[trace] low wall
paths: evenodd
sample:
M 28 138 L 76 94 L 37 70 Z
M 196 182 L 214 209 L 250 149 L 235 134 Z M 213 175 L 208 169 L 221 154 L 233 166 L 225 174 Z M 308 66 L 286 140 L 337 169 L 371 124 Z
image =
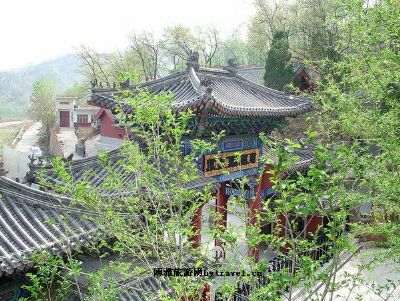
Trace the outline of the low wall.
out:
M 25 152 L 19 151 L 12 147 L 8 145 L 3 145 L 3 149 L 4 169 L 7 177 L 13 179 L 19 178 L 21 183 L 26 174 L 29 170 L 29 166 L 27 165 L 31 162 L 28 156 L 31 154 L 27 151 Z

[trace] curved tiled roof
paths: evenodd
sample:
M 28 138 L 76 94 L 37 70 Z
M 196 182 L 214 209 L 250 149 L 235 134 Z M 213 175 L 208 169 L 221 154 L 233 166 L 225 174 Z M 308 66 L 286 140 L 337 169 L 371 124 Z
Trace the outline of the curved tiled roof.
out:
M 134 90 L 138 88 L 147 89 L 150 93 L 155 94 L 163 92 L 172 92 L 174 95 L 173 110 L 178 111 L 183 111 L 190 108 L 194 111 L 201 111 L 206 105 L 212 108 L 213 113 L 229 116 L 279 117 L 293 117 L 311 110 L 312 106 L 308 99 L 300 96 L 296 96 L 268 88 L 250 80 L 236 72 L 207 68 L 200 68 L 196 71 L 193 67 L 189 67 L 187 70 L 159 79 L 142 84 L 129 86 L 129 89 Z M 113 108 L 120 106 L 125 112 L 132 112 L 132 109 L 127 104 L 119 103 L 114 98 L 119 92 L 113 88 L 94 88 L 90 103 L 99 106 L 107 108 Z
M 95 156 L 70 162 L 70 171 L 74 182 L 86 181 L 94 187 L 99 188 L 99 193 L 104 196 L 109 196 L 107 197 L 126 195 L 132 193 L 131 184 L 134 183 L 135 175 L 127 172 L 119 161 L 121 158 L 119 148 L 108 153 L 107 165 L 102 165 L 99 158 Z M 52 169 L 52 165 L 49 165 L 45 174 L 45 178 L 49 183 L 58 184 L 63 184 L 62 180 L 56 172 Z M 106 179 L 110 177 L 111 171 L 119 176 L 119 187 L 110 189 L 102 188 L 102 184 L 105 183 Z
M 260 67 L 241 67 L 237 69 L 238 76 L 239 75 L 253 82 L 261 85 L 264 83 L 263 78 L 264 72 L 264 68 Z
M 311 149 L 299 148 L 301 149 L 294 149 L 294 152 L 289 154 L 288 159 L 287 157 L 288 163 L 292 165 L 285 171 L 284 176 L 287 176 L 298 171 L 303 172 L 308 169 L 310 165 L 316 160 L 313 154 Z M 276 149 L 272 148 L 268 145 L 263 145 L 262 152 L 263 158 L 271 160 L 275 163 L 278 163 L 277 152 L 276 154 Z
M 118 287 L 118 299 L 122 301 L 154 301 L 159 300 L 158 294 L 161 289 L 166 292 L 170 292 L 171 290 L 168 286 L 166 281 L 163 281 L 154 277 L 155 276 L 150 276 L 144 279 L 130 281 L 123 284 Z
M 58 254 L 94 243 L 104 237 L 103 233 L 91 218 L 95 213 L 79 207 L 70 206 L 70 199 L 60 196 L 43 192 L 16 182 L 4 177 L 0 177 L 0 276 L 12 274 L 17 271 L 22 271 L 33 266 L 29 256 L 37 252 L 46 251 L 52 254 Z M 117 299 L 124 301 L 147 301 L 158 300 L 158 291 L 163 290 L 170 294 L 171 291 L 165 280 L 152 276 L 148 276 L 143 278 L 131 280 L 117 285 Z
M 35 252 L 46 250 L 53 254 L 62 253 L 69 249 L 95 242 L 100 235 L 96 224 L 87 217 L 93 213 L 82 208 L 70 206 L 68 198 L 45 193 L 13 181 L 4 177 L 0 177 L 0 274 L 11 274 L 17 270 L 22 270 L 32 265 L 28 257 Z

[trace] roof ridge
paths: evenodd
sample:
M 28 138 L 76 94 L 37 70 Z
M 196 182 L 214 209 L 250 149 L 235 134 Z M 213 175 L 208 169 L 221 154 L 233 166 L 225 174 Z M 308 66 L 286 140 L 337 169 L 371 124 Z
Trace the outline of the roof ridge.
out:
M 242 70 L 251 70 L 260 69 L 264 69 L 264 67 L 258 66 L 246 67 L 242 67 L 238 66 L 240 67 L 236 69 L 239 71 Z
M 0 195 L 7 196 L 17 196 L 19 200 L 23 200 L 32 204 L 40 205 L 44 207 L 48 207 L 66 210 L 67 211 L 72 211 L 79 212 L 91 215 L 97 215 L 97 213 L 86 209 L 81 206 L 72 206 L 70 198 L 60 195 L 39 190 L 33 188 L 23 184 L 14 181 L 3 176 L 0 176 Z
M 189 70 L 187 71 L 187 75 L 193 87 L 196 91 L 196 92 L 200 93 L 204 92 L 202 90 L 202 85 L 200 80 L 196 72 L 193 67 L 189 67 Z
M 100 159 L 97 154 L 96 155 L 85 158 L 80 159 L 72 161 L 71 162 L 71 166 L 72 168 L 77 167 L 81 165 L 86 165 L 90 163 L 95 163 Z M 106 151 L 108 158 L 113 158 L 118 156 L 121 155 L 121 147 L 110 151 Z
M 166 80 L 168 80 L 180 77 L 186 74 L 186 70 L 168 75 L 164 77 L 160 77 L 160 78 L 147 81 L 146 81 L 142 83 L 137 83 L 130 85 L 125 90 L 140 88 L 153 85 L 153 84 L 157 84 Z M 118 89 L 113 87 L 104 87 L 100 88 L 98 87 L 94 87 L 96 88 L 92 88 L 92 93 L 96 92 L 100 92 L 104 93 L 109 92 L 113 93 L 114 92 L 118 92 Z
M 168 75 L 164 77 L 160 77 L 160 78 L 144 82 L 144 83 L 135 84 L 131 86 L 129 86 L 129 89 L 134 88 L 146 88 L 144 87 L 155 85 L 161 82 L 168 81 L 177 78 L 181 77 L 186 74 L 186 70 L 184 70 L 182 71 Z
M 225 74 L 229 75 L 233 73 L 232 72 L 228 70 L 224 69 L 221 69 L 209 67 L 200 67 L 199 69 L 200 73 L 201 71 L 218 73 Z
M 312 104 L 306 97 L 300 96 L 295 95 L 281 91 L 273 89 L 264 85 L 259 84 L 248 79 L 238 74 L 234 74 L 234 77 L 249 84 L 254 87 L 262 90 L 266 90 L 269 92 L 278 96 L 285 96 L 290 98 L 288 99 L 290 99 L 302 101 L 305 103 L 299 104 L 295 107 L 300 107 L 310 105 L 312 108 Z
M 238 74 L 234 74 L 234 77 L 240 80 L 250 84 L 256 87 L 256 88 L 260 88 L 265 89 L 273 93 L 274 94 L 281 96 L 293 96 L 290 94 L 286 93 L 282 91 L 276 90 L 261 84 L 259 84 L 250 80 L 245 77 Z

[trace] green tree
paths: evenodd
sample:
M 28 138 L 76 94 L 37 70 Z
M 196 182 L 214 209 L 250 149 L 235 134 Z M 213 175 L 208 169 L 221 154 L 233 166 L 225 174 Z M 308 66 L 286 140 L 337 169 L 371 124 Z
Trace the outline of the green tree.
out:
M 287 32 L 283 31 L 278 31 L 274 34 L 270 50 L 268 52 L 265 67 L 264 81 L 266 86 L 275 89 L 282 91 L 285 89 L 288 84 L 292 83 L 294 76 L 293 67 L 290 62 L 291 56 L 289 49 L 289 44 Z
M 366 226 L 362 225 L 352 228 L 357 236 L 375 238 L 377 245 L 386 247 L 377 252 L 374 264 L 381 264 L 383 260 L 389 259 L 392 266 L 400 263 L 400 244 L 398 240 L 400 203 L 400 141 L 399 137 L 400 121 L 399 89 L 400 71 L 399 48 L 400 42 L 400 8 L 399 1 L 386 0 L 371 2 L 352 0 L 348 1 L 337 1 L 343 14 L 329 17 L 335 21 L 341 35 L 333 49 L 340 53 L 341 59 L 337 61 L 327 59 L 322 62 L 326 71 L 317 86 L 316 101 L 319 106 L 318 110 L 320 131 L 324 139 L 353 145 L 349 153 L 349 164 L 352 168 L 351 183 L 358 188 L 359 192 L 355 197 L 362 202 L 370 202 L 372 206 L 372 217 L 375 221 Z
M 55 83 L 51 80 L 46 78 L 42 78 L 34 82 L 32 92 L 30 99 L 30 106 L 29 110 L 30 114 L 34 120 L 40 121 L 42 125 L 42 130 L 46 138 L 47 146 L 49 142 L 50 131 L 55 125 L 55 105 L 54 100 L 56 92 Z

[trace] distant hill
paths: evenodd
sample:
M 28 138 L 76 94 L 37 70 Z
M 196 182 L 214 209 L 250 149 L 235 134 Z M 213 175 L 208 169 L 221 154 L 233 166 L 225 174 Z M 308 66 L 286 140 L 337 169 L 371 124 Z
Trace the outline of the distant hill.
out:
M 77 71 L 79 65 L 79 61 L 74 55 L 70 54 L 56 59 L 47 61 L 42 63 L 4 72 L 0 72 L 0 103 L 3 108 L 3 110 L 0 107 L 0 111 L 3 111 L 5 107 L 19 107 L 26 108 L 31 94 L 33 81 L 45 76 L 53 78 L 57 85 L 58 92 L 60 93 L 73 86 L 75 82 L 79 81 L 82 77 Z

